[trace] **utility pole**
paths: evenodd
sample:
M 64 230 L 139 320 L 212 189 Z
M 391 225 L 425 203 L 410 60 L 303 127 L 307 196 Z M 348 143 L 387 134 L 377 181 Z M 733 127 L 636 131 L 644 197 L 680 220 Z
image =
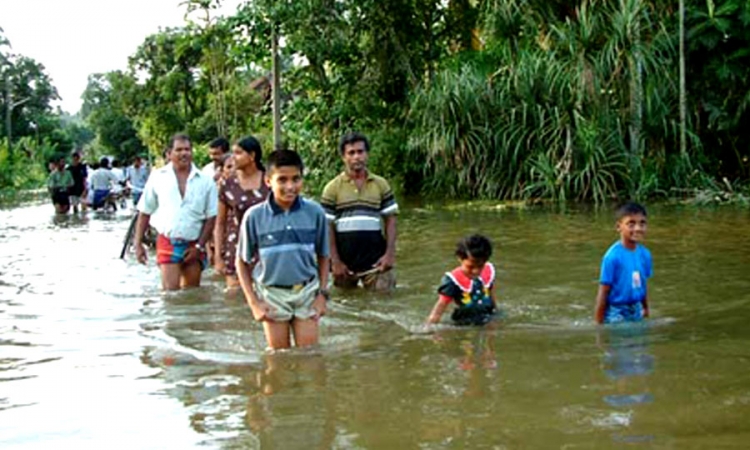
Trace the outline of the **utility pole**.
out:
M 281 128 L 281 113 L 280 76 L 280 60 L 278 52 L 278 25 L 274 23 L 272 31 L 272 56 L 273 60 L 272 67 L 272 82 L 273 130 L 273 136 L 274 150 L 282 149 Z
M 6 73 L 4 77 L 6 113 L 5 121 L 9 154 L 12 154 L 13 150 L 12 143 L 12 110 L 17 106 L 19 106 L 31 99 L 29 98 L 21 99 L 13 103 L 11 82 Z
M 5 95 L 6 115 L 5 120 L 7 141 L 8 143 L 8 150 L 9 154 L 12 153 L 12 108 L 11 104 L 12 102 L 10 82 L 7 74 L 4 75 Z

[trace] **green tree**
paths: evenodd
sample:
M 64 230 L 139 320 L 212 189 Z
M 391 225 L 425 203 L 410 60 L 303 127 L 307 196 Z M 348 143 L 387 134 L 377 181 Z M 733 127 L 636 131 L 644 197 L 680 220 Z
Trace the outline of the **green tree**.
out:
M 96 133 L 97 143 L 101 148 L 101 153 L 110 154 L 121 159 L 128 159 L 143 152 L 145 148 L 139 137 L 134 124 L 135 107 L 138 88 L 134 77 L 121 71 L 115 71 L 102 74 L 93 74 L 89 76 L 86 89 L 82 95 L 83 103 L 81 111 L 81 115 L 91 129 Z

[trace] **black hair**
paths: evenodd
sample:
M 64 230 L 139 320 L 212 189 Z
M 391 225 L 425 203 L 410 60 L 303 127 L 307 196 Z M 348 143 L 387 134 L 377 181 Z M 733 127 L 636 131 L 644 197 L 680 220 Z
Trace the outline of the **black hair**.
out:
M 618 223 L 622 218 L 627 216 L 640 214 L 646 217 L 647 213 L 645 207 L 638 203 L 634 202 L 628 202 L 623 204 L 616 210 L 615 217 Z
M 339 142 L 339 153 L 343 155 L 344 154 L 345 146 L 359 142 L 363 142 L 365 146 L 365 151 L 369 153 L 370 148 L 368 139 L 364 134 L 357 132 L 349 132 L 342 136 Z
M 220 137 L 219 137 L 210 142 L 209 147 L 210 148 L 220 148 L 223 154 L 229 153 L 229 149 L 230 145 L 226 138 Z
M 80 152 L 76 151 L 74 151 L 71 155 L 71 157 L 76 157 L 80 158 L 81 156 Z
M 492 254 L 492 245 L 489 239 L 483 235 L 475 234 L 460 240 L 457 245 L 455 254 L 462 260 L 472 257 L 478 260 L 487 261 Z
M 297 167 L 299 170 L 302 176 L 304 172 L 304 168 L 302 160 L 300 156 L 297 152 L 290 150 L 283 149 L 274 151 L 269 154 L 267 162 L 268 166 L 268 171 L 271 172 L 276 168 L 283 167 Z
M 110 162 L 109 164 L 109 159 L 106 157 L 102 157 L 99 162 L 99 167 L 102 168 L 109 168 Z
M 177 133 L 172 136 L 170 140 L 169 147 L 170 150 L 174 148 L 174 146 L 175 142 L 180 141 L 186 141 L 192 145 L 192 142 L 190 138 L 187 134 L 183 133 Z
M 262 150 L 260 142 L 256 138 L 252 136 L 247 136 L 236 142 L 238 143 L 235 144 L 247 153 L 254 153 L 254 161 L 256 166 L 258 170 L 265 171 L 265 168 L 262 162 Z
M 228 154 L 224 154 L 225 155 L 222 155 L 220 160 L 221 168 L 223 169 L 225 167 L 226 163 L 233 155 Z

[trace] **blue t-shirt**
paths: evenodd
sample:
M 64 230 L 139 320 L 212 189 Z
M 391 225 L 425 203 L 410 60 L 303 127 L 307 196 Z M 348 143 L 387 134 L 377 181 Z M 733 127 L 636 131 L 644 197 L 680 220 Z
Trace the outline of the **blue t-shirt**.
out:
M 606 252 L 601 263 L 600 284 L 611 286 L 607 301 L 607 305 L 621 305 L 642 302 L 647 294 L 647 279 L 652 276 L 652 259 L 650 251 L 644 245 L 638 244 L 634 250 L 628 249 L 618 240 Z

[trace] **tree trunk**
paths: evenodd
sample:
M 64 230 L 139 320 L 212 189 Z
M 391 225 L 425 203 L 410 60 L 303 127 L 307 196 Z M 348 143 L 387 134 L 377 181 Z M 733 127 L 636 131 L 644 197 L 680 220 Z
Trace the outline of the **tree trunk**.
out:
M 640 146 L 642 126 L 642 106 L 643 101 L 642 82 L 641 26 L 640 24 L 642 7 L 639 1 L 636 7 L 632 32 L 632 42 L 633 50 L 630 63 L 631 79 L 630 105 L 631 109 L 630 143 L 631 153 L 633 156 L 640 155 Z
M 278 36 L 277 25 L 274 25 L 272 33 L 272 57 L 273 61 L 272 70 L 273 117 L 273 137 L 274 149 L 277 150 L 282 148 L 281 132 L 281 116 L 280 73 L 280 61 L 278 51 Z
M 680 137 L 680 153 L 683 158 L 687 155 L 686 125 L 687 107 L 686 78 L 685 43 L 685 7 L 684 0 L 679 0 L 679 103 Z
M 11 155 L 13 151 L 12 142 L 12 105 L 11 86 L 11 82 L 7 75 L 4 77 L 5 91 L 5 99 L 6 115 L 5 120 L 6 132 L 8 147 L 8 151 Z

